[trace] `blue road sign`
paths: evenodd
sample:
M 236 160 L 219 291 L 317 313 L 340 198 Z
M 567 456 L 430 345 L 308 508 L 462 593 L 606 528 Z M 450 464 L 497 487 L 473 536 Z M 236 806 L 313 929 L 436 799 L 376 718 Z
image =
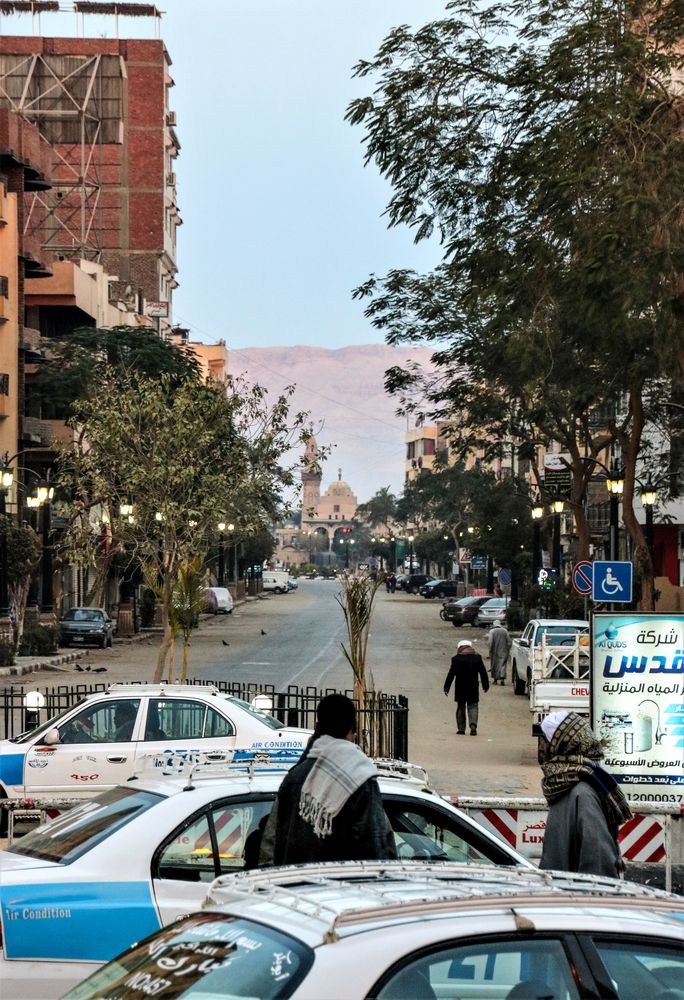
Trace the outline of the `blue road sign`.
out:
M 572 577 L 572 583 L 573 587 L 578 594 L 585 596 L 591 594 L 593 586 L 593 565 L 590 561 L 582 560 L 573 566 Z
M 507 568 L 503 568 L 499 570 L 498 577 L 498 582 L 503 586 L 507 586 L 511 583 L 512 579 L 512 571 Z
M 471 569 L 476 570 L 487 569 L 488 563 L 488 558 L 485 556 L 476 555 L 471 557 L 470 566 L 471 564 Z
M 595 561 L 593 565 L 593 581 L 592 600 L 599 602 L 622 603 L 632 603 L 633 566 L 631 562 L 625 561 Z

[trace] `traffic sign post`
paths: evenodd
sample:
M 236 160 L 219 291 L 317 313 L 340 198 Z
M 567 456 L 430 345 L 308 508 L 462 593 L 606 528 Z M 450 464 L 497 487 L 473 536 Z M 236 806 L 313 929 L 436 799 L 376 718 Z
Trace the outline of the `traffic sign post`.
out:
M 595 602 L 632 603 L 633 577 L 633 564 L 628 561 L 595 561 L 593 565 L 593 579 L 592 598 Z

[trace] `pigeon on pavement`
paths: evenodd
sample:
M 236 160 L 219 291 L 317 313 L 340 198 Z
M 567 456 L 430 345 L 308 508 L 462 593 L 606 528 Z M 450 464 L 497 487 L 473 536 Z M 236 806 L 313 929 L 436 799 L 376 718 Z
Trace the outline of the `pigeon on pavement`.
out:
M 228 642 L 224 639 L 222 639 L 222 643 L 224 646 L 228 646 L 231 644 Z
M 263 630 L 263 627 L 261 630 L 261 635 L 263 636 L 267 635 L 267 632 Z

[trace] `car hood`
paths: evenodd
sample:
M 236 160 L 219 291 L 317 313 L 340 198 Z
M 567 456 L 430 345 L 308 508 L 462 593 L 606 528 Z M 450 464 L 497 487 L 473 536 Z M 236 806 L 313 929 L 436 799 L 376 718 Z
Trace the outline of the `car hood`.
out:
M 43 859 L 17 854 L 9 850 L 4 850 L 0 852 L 0 869 L 3 873 L 3 877 L 10 873 L 17 872 L 23 870 L 53 868 L 58 867 L 57 863 Z

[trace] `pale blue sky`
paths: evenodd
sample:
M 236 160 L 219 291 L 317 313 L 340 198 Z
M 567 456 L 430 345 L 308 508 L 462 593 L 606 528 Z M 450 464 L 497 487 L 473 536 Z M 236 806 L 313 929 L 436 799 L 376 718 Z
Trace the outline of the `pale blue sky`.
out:
M 179 231 L 180 286 L 175 295 L 175 320 L 191 327 L 197 339 L 212 340 L 222 336 L 233 348 L 303 344 L 333 347 L 382 341 L 363 316 L 363 305 L 351 300 L 351 290 L 373 271 L 383 273 L 392 266 L 430 267 L 436 248 L 414 246 L 408 230 L 387 231 L 382 215 L 389 191 L 373 165 L 363 169 L 362 131 L 343 122 L 345 110 L 352 97 L 366 93 L 371 82 L 351 80 L 351 69 L 359 58 L 371 58 L 389 30 L 400 23 L 419 25 L 442 16 L 446 0 L 155 0 L 164 13 L 161 30 L 172 59 L 176 86 L 171 94 L 182 150 L 177 166 L 179 201 L 184 224 Z M 7 34 L 73 35 L 84 30 L 91 37 L 115 35 L 115 19 L 64 13 L 34 19 L 24 14 L 1 19 L 0 28 Z M 120 37 L 153 37 L 154 22 L 149 19 L 120 18 Z
M 382 216 L 388 189 L 373 165 L 364 169 L 360 130 L 344 122 L 344 111 L 353 96 L 367 92 L 368 82 L 351 80 L 351 68 L 360 57 L 370 58 L 390 28 L 401 23 L 419 24 L 442 15 L 444 0 L 169 0 L 165 0 L 164 37 L 171 54 L 176 85 L 171 98 L 177 111 L 182 152 L 178 165 L 179 195 L 184 225 L 179 234 L 181 287 L 176 294 L 176 318 L 194 327 L 200 340 L 222 336 L 234 347 L 306 344 L 332 347 L 383 340 L 363 316 L 362 305 L 351 300 L 351 290 L 372 271 L 383 272 L 393 265 L 429 267 L 435 251 L 414 245 L 407 230 L 388 231 Z

